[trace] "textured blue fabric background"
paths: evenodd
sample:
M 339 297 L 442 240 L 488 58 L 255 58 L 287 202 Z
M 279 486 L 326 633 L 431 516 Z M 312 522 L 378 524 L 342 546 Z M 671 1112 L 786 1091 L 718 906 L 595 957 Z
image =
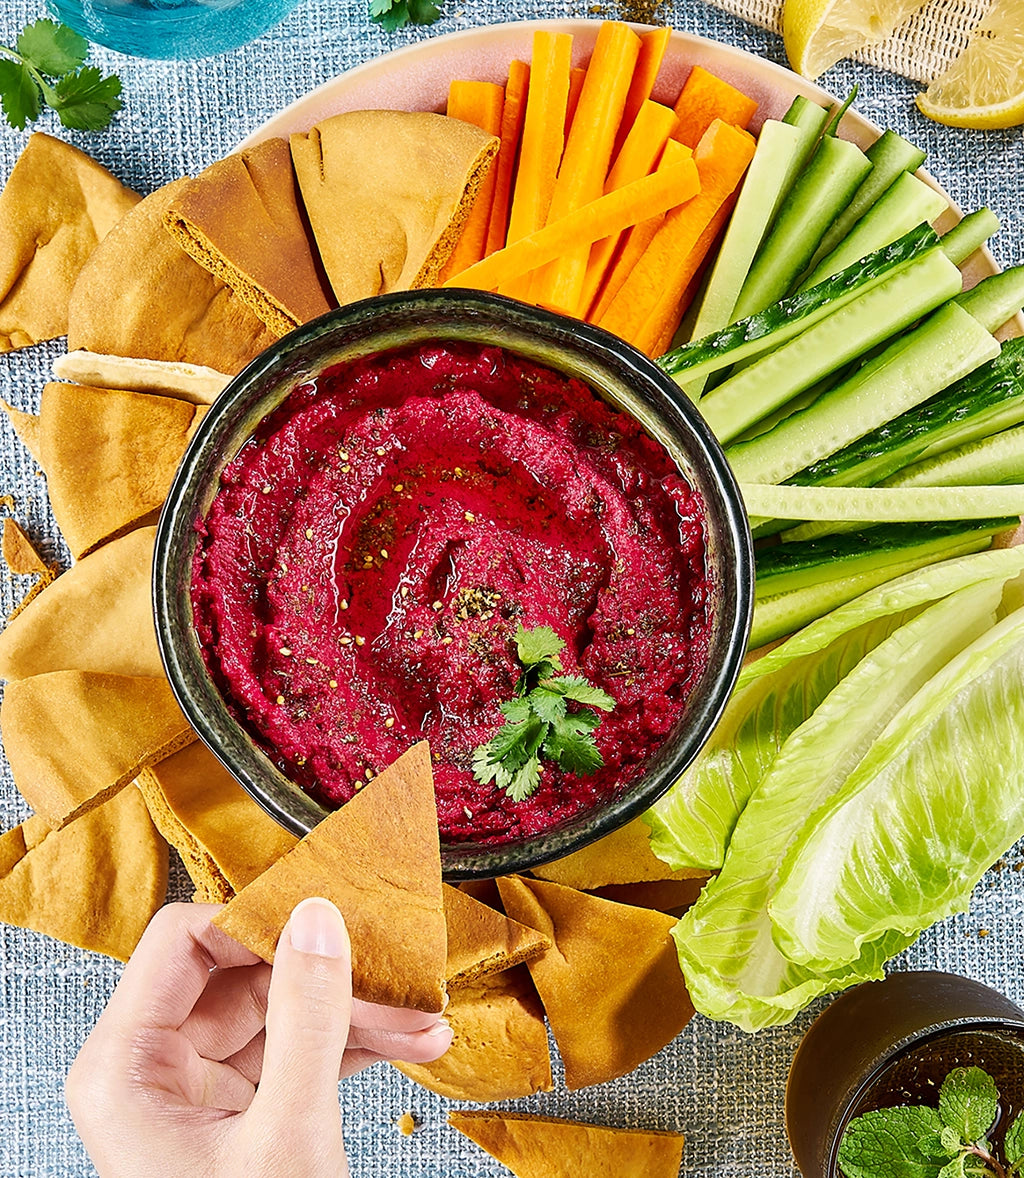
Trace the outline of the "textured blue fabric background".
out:
M 569 17 L 636 17 L 626 5 L 534 0 L 447 0 L 445 17 L 432 28 L 387 35 L 368 23 L 364 0 L 301 0 L 290 17 L 256 42 L 227 56 L 187 63 L 144 62 L 95 49 L 92 60 L 122 74 L 126 108 L 106 134 L 64 133 L 51 115 L 44 116 L 38 127 L 72 140 L 142 193 L 217 159 L 272 113 L 321 82 L 363 61 L 419 39 L 496 21 Z M 820 1004 L 788 1027 L 751 1036 L 697 1017 L 674 1043 L 628 1078 L 570 1096 L 557 1075 L 555 1092 L 517 1105 L 521 1109 L 606 1123 L 683 1130 L 687 1135 L 683 1173 L 698 1178 L 793 1178 L 783 1125 L 783 1097 L 788 1061 Z M 66 1178 L 94 1174 L 65 1111 L 61 1095 L 62 1077 L 120 975 L 119 965 L 30 933 L 0 925 L 0 1174 L 7 1178 Z M 860 84 L 859 111 L 908 135 L 929 150 L 928 166 L 965 208 L 988 203 L 1004 221 L 992 249 L 1002 266 L 1024 262 L 1024 154 L 1021 129 L 983 134 L 937 127 L 918 116 L 912 102 L 915 85 L 872 69 L 842 64 L 821 81 L 835 93 Z M 353 1173 L 361 1178 L 496 1178 L 507 1172 L 444 1124 L 449 1103 L 422 1090 L 383 1064 L 341 1086 Z M 1021 935 L 1024 922 L 1024 864 L 1019 847 L 980 884 L 970 914 L 932 928 L 894 967 L 951 969 L 995 986 L 1024 1003 Z M 0 423 L 0 492 L 15 495 L 17 516 L 46 547 L 48 559 L 66 558 L 47 512 L 43 480 L 4 422 Z M 697 0 L 677 0 L 659 5 L 655 19 L 785 63 L 780 40 Z M 35 409 L 53 356 L 63 349 L 59 342 L 0 357 L 0 396 L 24 409 Z M 24 23 L 41 15 L 42 0 L 4 0 L 0 7 L 0 42 L 10 44 Z M 0 781 L 0 827 L 5 830 L 27 814 L 6 772 Z M 0 176 L 6 177 L 28 135 L 0 126 Z M 4 571 L 0 580 L 0 607 L 5 615 L 27 586 Z M 400 1136 L 394 1121 L 409 1110 L 421 1125 L 411 1137 Z M 172 868 L 172 898 L 185 898 L 190 890 L 180 865 Z

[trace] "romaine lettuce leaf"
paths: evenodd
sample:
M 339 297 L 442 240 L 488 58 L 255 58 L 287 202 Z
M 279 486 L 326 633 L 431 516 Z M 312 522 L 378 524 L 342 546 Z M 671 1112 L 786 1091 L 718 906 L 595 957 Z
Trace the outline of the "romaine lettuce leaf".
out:
M 971 892 L 985 870 L 1024 833 L 1024 609 L 1017 609 L 955 658 L 902 708 L 835 797 L 810 820 L 786 857 L 769 911 L 775 927 L 774 939 L 786 956 L 818 970 L 859 959 L 863 947 L 890 930 L 912 936 L 937 920 L 968 908 Z

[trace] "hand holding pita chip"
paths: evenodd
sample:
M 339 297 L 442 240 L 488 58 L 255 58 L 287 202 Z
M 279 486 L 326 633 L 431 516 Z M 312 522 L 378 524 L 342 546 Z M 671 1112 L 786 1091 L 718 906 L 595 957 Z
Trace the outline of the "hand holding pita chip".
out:
M 296 907 L 278 943 L 273 968 L 212 925 L 213 905 L 170 905 L 161 910 L 145 933 L 107 1007 L 71 1069 L 65 1090 L 69 1106 L 87 1149 L 104 1178 L 134 1178 L 141 1173 L 175 1173 L 183 1178 L 211 1174 L 346 1178 L 347 1172 L 337 1091 L 337 1079 L 385 1057 L 429 1062 L 448 1046 L 451 1031 L 435 1016 L 352 1001 L 351 950 L 343 918 L 329 901 L 310 898 Z

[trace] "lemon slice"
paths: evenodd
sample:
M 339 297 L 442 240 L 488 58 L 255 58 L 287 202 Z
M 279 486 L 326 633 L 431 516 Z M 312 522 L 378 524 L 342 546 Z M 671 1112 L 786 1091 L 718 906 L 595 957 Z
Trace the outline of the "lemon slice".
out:
M 783 12 L 783 35 L 786 52 L 793 70 L 813 80 L 841 59 L 867 46 L 887 39 L 924 4 L 925 0 L 785 0 Z
M 985 129 L 1006 128 L 1024 123 L 1024 0 L 998 0 L 993 8 L 972 32 L 968 45 L 943 73 L 933 80 L 926 91 L 916 97 L 917 106 L 927 117 L 947 125 Z

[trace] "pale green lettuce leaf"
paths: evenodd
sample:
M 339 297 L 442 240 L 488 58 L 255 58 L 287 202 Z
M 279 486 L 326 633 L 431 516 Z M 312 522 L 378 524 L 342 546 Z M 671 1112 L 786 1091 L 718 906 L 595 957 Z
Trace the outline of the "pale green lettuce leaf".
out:
M 810 716 L 786 740 L 737 821 L 720 874 L 706 885 L 697 903 L 678 923 L 674 935 L 694 1006 L 709 1017 L 727 1019 L 748 1030 L 788 1021 L 812 998 L 880 975 L 886 958 L 910 942 L 906 937 L 887 938 L 865 948 L 858 961 L 837 970 L 810 970 L 786 959 L 774 943 L 768 907 L 785 853 L 809 817 L 839 789 L 893 714 L 957 653 L 991 626 L 1004 589 L 1002 579 L 961 590 L 914 617 L 868 654 L 834 688 Z
M 752 792 L 785 741 L 847 672 L 921 607 L 969 585 L 995 577 L 1011 577 L 1024 568 L 1024 548 L 1011 548 L 961 557 L 913 572 L 868 592 L 814 622 L 743 669 L 734 694 L 707 745 L 683 776 L 643 817 L 650 828 L 653 852 L 673 868 L 720 869 L 736 823 Z
M 968 910 L 971 892 L 985 870 L 1024 833 L 1024 609 L 1015 610 L 954 659 L 901 709 L 837 795 L 813 816 L 787 855 L 770 909 L 776 942 L 787 957 L 816 969 L 857 960 L 863 947 L 889 931 L 910 935 L 951 914 Z

